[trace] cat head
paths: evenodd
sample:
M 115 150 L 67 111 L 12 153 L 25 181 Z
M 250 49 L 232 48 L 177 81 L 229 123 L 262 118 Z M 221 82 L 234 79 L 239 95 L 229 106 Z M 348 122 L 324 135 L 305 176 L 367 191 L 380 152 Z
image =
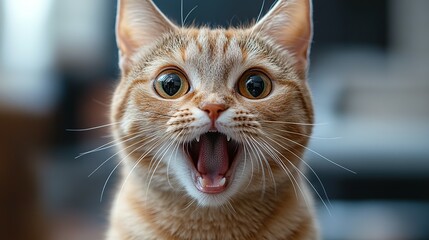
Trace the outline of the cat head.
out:
M 118 5 L 117 26 L 117 41 L 120 56 L 121 80 L 114 94 L 112 105 L 112 120 L 115 124 L 113 129 L 116 140 L 120 142 L 126 171 L 147 178 L 148 187 L 167 192 L 187 195 L 203 206 L 217 206 L 244 195 L 249 192 L 268 191 L 277 185 L 288 186 L 298 183 L 295 178 L 300 166 L 300 158 L 311 131 L 313 112 L 306 80 L 309 52 L 312 35 L 311 4 L 310 0 L 281 0 L 256 24 L 247 28 L 214 29 L 189 27 L 178 27 L 165 17 L 150 0 L 121 0 Z

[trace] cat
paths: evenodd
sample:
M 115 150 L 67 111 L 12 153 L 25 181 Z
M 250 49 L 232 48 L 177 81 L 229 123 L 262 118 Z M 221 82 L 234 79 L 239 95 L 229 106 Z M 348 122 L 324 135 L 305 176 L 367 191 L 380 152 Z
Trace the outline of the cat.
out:
M 312 198 L 302 173 L 302 156 L 312 131 L 313 110 L 310 92 L 306 80 L 309 62 L 309 54 L 312 37 L 312 11 L 311 0 L 279 0 L 265 16 L 250 27 L 233 28 L 181 27 L 174 24 L 149 0 L 119 0 L 118 5 L 116 32 L 120 61 L 121 79 L 113 95 L 111 109 L 112 133 L 119 146 L 122 178 L 112 207 L 107 240 L 144 239 L 319 239 Z

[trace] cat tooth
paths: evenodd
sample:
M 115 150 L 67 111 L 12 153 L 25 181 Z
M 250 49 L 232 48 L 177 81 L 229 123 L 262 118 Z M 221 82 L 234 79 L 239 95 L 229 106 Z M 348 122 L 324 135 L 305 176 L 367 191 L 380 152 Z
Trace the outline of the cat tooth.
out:
M 228 142 L 232 139 L 231 138 L 230 136 L 227 136 L 227 140 Z
M 226 182 L 226 178 L 224 177 L 220 180 L 219 185 L 220 186 L 224 186 Z
M 197 136 L 196 139 L 197 142 L 201 141 L 200 140 L 200 136 Z
M 199 176 L 198 179 L 197 177 L 200 186 L 205 187 L 204 180 L 203 178 Z
M 208 179 L 204 179 L 203 177 L 198 177 L 198 181 L 200 186 L 205 187 L 211 187 L 210 182 Z

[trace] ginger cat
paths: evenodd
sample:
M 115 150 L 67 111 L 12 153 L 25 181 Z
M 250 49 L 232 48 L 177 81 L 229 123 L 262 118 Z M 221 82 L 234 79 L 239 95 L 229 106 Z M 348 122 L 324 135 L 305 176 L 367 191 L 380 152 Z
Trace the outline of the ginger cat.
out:
M 279 0 L 266 16 L 249 28 L 211 29 L 207 28 L 179 27 L 166 18 L 150 0 L 120 0 L 118 4 L 117 27 L 117 40 L 120 56 L 121 79 L 114 94 L 111 107 L 112 130 L 119 147 L 122 177 L 111 214 L 111 223 L 107 235 L 108 240 L 143 239 L 279 239 L 285 240 L 318 239 L 312 200 L 302 175 L 302 156 L 312 130 L 313 112 L 310 94 L 306 81 L 310 45 L 312 37 L 311 0 Z

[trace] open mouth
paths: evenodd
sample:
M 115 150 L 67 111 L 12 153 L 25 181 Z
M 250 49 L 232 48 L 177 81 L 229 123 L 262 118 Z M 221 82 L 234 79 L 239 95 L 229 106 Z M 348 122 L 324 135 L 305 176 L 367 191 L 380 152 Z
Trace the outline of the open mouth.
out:
M 204 193 L 216 194 L 225 191 L 228 186 L 235 169 L 236 164 L 235 160 L 240 148 L 239 144 L 222 133 L 216 132 L 208 132 L 199 136 L 199 141 L 195 140 L 189 144 L 187 144 L 185 148 L 188 156 L 193 166 L 192 176 L 195 185 L 198 190 Z

